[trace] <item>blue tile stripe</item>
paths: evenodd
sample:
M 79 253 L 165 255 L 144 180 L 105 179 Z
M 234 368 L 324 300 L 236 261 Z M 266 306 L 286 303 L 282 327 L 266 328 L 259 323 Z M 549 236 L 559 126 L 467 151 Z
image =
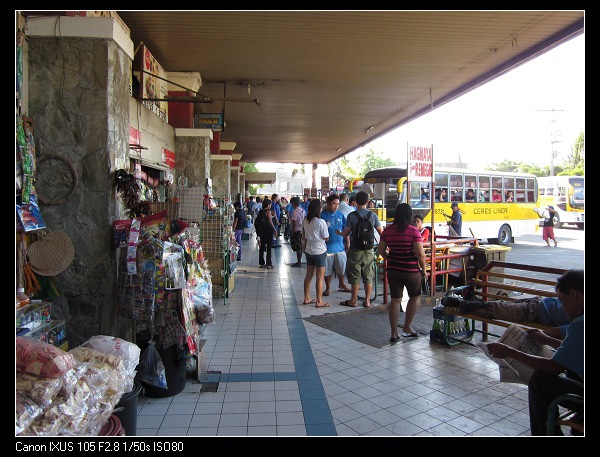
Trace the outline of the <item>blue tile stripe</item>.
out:
M 205 373 L 201 375 L 200 382 L 253 382 L 286 381 L 295 380 L 298 384 L 307 436 L 337 436 L 333 419 L 321 381 L 301 315 L 298 303 L 294 295 L 285 295 L 284 300 L 284 308 L 296 372 L 229 373 Z

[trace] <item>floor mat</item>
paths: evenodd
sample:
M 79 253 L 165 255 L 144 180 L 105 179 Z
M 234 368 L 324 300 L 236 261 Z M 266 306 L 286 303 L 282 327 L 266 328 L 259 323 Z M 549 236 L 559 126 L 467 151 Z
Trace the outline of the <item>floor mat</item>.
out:
M 376 348 L 380 348 L 390 346 L 390 328 L 387 305 L 381 305 L 368 308 L 364 308 L 348 311 L 311 316 L 304 318 L 304 320 L 321 327 Z M 418 323 L 416 317 L 413 323 L 413 328 L 420 334 L 419 338 L 429 338 L 429 331 L 431 328 L 431 324 L 425 325 Z M 417 340 L 417 338 L 401 338 L 398 342 L 399 344 Z M 404 313 L 400 313 L 400 325 L 398 331 L 402 332 L 401 326 L 404 319 Z M 431 307 L 428 312 L 431 316 Z

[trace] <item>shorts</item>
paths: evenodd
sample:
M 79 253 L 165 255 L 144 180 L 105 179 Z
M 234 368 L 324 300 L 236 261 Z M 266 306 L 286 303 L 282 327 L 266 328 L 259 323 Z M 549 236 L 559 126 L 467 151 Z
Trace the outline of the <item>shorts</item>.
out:
M 544 241 L 548 241 L 550 239 L 555 240 L 554 229 L 554 227 L 550 226 L 546 226 L 548 227 L 543 227 L 543 231 L 542 233 L 543 239 Z
M 301 241 L 301 231 L 294 231 L 291 236 L 290 241 L 291 247 L 294 252 L 296 252 L 302 250 Z
M 362 250 L 352 248 L 348 251 L 347 260 L 346 273 L 348 281 L 352 286 L 360 284 L 361 277 L 364 284 L 372 284 L 375 276 L 374 268 L 375 256 L 372 249 Z
M 327 254 L 325 251 L 324 253 L 315 255 L 311 254 L 305 253 L 306 261 L 307 265 L 311 265 L 316 267 L 319 268 L 324 268 L 326 265 L 327 258 Z
M 347 258 L 346 251 L 335 253 L 327 253 L 327 259 L 326 263 L 325 276 L 332 276 L 334 269 L 338 277 L 344 276 L 346 271 Z
M 421 272 L 408 272 L 390 269 L 386 269 L 387 273 L 388 284 L 390 291 L 390 295 L 392 299 L 402 299 L 405 286 L 408 293 L 408 297 L 410 298 L 421 295 Z

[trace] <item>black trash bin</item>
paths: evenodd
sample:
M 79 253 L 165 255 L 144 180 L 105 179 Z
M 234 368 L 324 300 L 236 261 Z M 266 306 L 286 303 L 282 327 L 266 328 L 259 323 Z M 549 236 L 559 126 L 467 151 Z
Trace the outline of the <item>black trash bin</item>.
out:
M 134 387 L 130 392 L 123 394 L 119 402 L 115 407 L 115 411 L 113 414 L 119 418 L 121 427 L 124 429 L 126 436 L 136 436 L 137 430 L 138 397 L 142 389 L 142 384 L 136 380 L 134 383 Z
M 156 348 L 162 360 L 165 370 L 165 374 L 167 385 L 167 389 L 141 381 L 146 396 L 154 398 L 162 398 L 176 395 L 184 390 L 186 383 L 187 371 L 185 358 L 178 358 L 178 348 L 177 343 L 165 348 L 157 344 Z M 148 345 L 148 339 L 138 338 L 137 343 L 143 353 Z

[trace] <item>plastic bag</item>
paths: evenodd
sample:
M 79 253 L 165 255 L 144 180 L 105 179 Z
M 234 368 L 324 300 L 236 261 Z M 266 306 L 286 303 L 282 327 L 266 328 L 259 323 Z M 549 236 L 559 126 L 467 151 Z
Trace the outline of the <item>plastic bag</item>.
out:
M 141 355 L 139 364 L 137 368 L 139 380 L 151 385 L 166 389 L 168 388 L 167 384 L 165 367 L 159 353 L 155 346 L 155 342 L 151 340 L 146 348 Z
M 421 291 L 423 296 L 429 296 L 430 294 L 430 286 L 428 280 L 426 276 L 422 276 L 421 281 Z

